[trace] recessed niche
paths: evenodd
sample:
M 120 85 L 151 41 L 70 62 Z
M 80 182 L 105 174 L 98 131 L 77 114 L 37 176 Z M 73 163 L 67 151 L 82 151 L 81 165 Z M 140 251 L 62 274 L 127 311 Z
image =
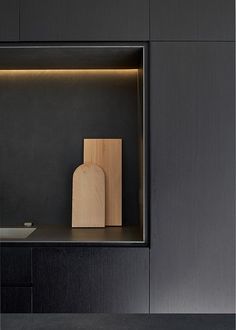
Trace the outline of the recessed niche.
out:
M 0 130 L 2 144 L 1 197 L 1 226 L 22 226 L 25 221 L 32 221 L 37 228 L 28 238 L 21 241 L 25 243 L 42 242 L 62 242 L 108 244 L 143 244 L 147 242 L 146 176 L 147 158 L 145 145 L 147 141 L 146 134 L 145 84 L 146 64 L 145 55 L 146 49 L 145 45 L 93 45 L 26 45 L 0 46 Z M 76 167 L 83 163 L 83 138 L 121 138 L 123 147 L 122 176 L 122 227 L 107 227 L 103 229 L 71 229 L 72 185 L 72 175 Z

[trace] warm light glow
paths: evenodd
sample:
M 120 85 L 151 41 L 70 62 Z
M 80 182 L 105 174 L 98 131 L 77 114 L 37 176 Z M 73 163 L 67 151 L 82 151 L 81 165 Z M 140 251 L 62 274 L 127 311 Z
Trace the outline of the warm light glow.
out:
M 0 74 L 35 74 L 45 74 L 81 74 L 79 73 L 86 74 L 117 74 L 115 73 L 128 74 L 137 73 L 139 69 L 9 69 L 7 70 L 0 70 Z

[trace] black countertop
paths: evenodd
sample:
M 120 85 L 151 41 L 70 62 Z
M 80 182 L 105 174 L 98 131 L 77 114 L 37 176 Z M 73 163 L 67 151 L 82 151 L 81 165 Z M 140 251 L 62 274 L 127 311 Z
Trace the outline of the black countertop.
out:
M 1 242 L 2 245 L 9 244 L 31 245 L 40 244 L 69 244 L 92 245 L 96 244 L 101 245 L 144 245 L 145 243 L 142 238 L 142 233 L 139 226 L 108 227 L 102 228 L 72 228 L 68 226 L 58 225 L 40 225 L 38 228 L 36 224 L 37 229 L 30 235 L 24 239 L 2 239 Z

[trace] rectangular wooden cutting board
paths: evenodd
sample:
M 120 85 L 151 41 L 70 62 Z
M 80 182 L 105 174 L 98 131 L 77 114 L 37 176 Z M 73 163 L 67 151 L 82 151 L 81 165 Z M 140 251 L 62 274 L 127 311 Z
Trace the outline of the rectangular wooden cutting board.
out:
M 106 226 L 122 226 L 122 139 L 84 139 L 84 163 L 94 163 L 100 166 L 104 170 L 105 174 L 105 199 L 106 221 L 105 219 Z

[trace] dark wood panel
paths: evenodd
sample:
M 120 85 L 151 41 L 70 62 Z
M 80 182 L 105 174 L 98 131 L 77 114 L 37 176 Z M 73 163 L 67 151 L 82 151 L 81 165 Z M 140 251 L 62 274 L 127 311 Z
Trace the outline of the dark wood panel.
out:
M 31 294 L 32 288 L 28 287 L 2 287 L 1 290 L 1 312 L 4 313 L 31 313 L 31 298 L 32 300 Z
M 18 41 L 19 39 L 19 0 L 1 0 L 0 3 L 0 41 Z
M 22 285 L 31 283 L 32 279 L 31 278 L 31 248 L 13 247 L 1 247 L 1 281 L 2 285 Z
M 172 0 L 150 0 L 150 38 L 153 40 L 226 40 L 224 41 L 234 40 L 234 0 L 184 0 L 180 1 Z
M 144 313 L 148 312 L 149 290 L 149 281 L 148 277 L 149 273 L 148 249 L 130 248 L 33 248 L 33 267 L 34 295 L 33 312 L 59 313 L 74 312 L 94 313 L 98 312 L 111 313 L 133 313 L 137 312 Z
M 234 43 L 183 43 L 152 43 L 151 48 L 151 175 L 151 280 L 150 285 L 151 313 L 234 313 L 234 305 Z
M 98 1 L 90 0 L 48 0 L 46 6 L 43 1 L 33 0 L 23 0 L 21 4 L 21 32 L 20 39 L 25 41 L 54 40 L 79 40 L 88 41 L 109 40 L 113 41 L 118 40 L 147 40 L 149 37 L 149 0 L 102 0 Z
M 173 315 L 169 314 L 165 315 L 158 315 L 154 314 L 150 315 L 110 314 L 38 314 L 34 314 L 12 315 L 8 314 L 2 315 L 2 323 L 3 329 L 12 330 L 16 330 L 16 323 L 20 329 L 58 329 L 62 330 L 75 329 L 91 330 L 89 329 L 116 330 L 129 330 L 133 329 L 138 330 L 174 330 L 178 329 L 185 330 L 235 330 L 235 316 L 231 314 L 219 315 L 201 315 L 197 314 L 187 315 Z

